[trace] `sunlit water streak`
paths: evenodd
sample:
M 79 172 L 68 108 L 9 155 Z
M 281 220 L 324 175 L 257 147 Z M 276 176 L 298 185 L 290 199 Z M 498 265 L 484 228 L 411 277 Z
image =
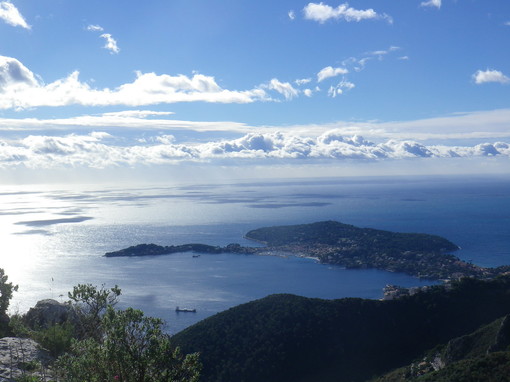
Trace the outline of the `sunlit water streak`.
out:
M 374 270 L 345 270 L 339 267 L 318 264 L 311 259 L 229 255 L 204 255 L 194 259 L 190 253 L 146 258 L 104 258 L 103 253 L 141 243 L 166 245 L 196 242 L 219 245 L 236 242 L 246 245 L 256 245 L 241 238 L 248 230 L 267 225 L 306 223 L 330 219 L 360 226 L 407 232 L 421 232 L 441 235 L 462 246 L 457 256 L 483 266 L 510 265 L 510 180 L 506 178 L 450 179 L 415 178 L 410 179 L 350 179 L 278 182 L 118 188 L 74 187 L 3 187 L 0 191 L 0 215 L 2 252 L 0 265 L 20 288 L 12 303 L 12 310 L 25 311 L 38 300 L 49 297 L 64 300 L 67 292 L 78 283 L 118 285 L 123 289 L 122 306 L 133 306 L 167 320 L 170 332 L 175 332 L 199 320 L 235 305 L 274 293 L 292 293 L 312 297 L 330 298 L 351 297 L 379 298 L 386 283 L 414 286 L 427 283 L 408 276 Z M 174 313 L 176 305 L 197 308 L 197 313 Z

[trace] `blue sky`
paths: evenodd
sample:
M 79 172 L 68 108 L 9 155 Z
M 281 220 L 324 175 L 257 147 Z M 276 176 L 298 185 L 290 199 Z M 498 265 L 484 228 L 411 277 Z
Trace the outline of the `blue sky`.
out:
M 16 182 L 42 173 L 64 179 L 117 174 L 134 178 L 163 174 L 199 176 L 223 173 L 233 176 L 289 176 L 329 176 L 367 174 L 401 174 L 479 172 L 508 172 L 510 157 L 510 2 L 497 0 L 374 0 L 309 2 L 305 1 L 189 0 L 111 1 L 16 0 L 0 2 L 0 174 L 5 182 Z

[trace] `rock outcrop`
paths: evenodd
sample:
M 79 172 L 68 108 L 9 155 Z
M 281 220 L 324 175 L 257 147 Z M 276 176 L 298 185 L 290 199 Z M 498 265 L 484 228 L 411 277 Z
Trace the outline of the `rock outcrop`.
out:
M 38 301 L 35 307 L 30 308 L 24 317 L 25 324 L 32 329 L 36 329 L 47 328 L 56 324 L 61 324 L 65 322 L 74 322 L 76 317 L 73 309 L 70 305 L 61 303 L 52 299 L 47 299 Z
M 41 349 L 39 345 L 31 339 L 10 337 L 0 338 L 0 382 L 13 382 L 17 379 L 25 375 L 30 376 L 38 376 L 40 381 L 51 381 L 51 376 L 48 367 L 52 359 L 48 351 Z

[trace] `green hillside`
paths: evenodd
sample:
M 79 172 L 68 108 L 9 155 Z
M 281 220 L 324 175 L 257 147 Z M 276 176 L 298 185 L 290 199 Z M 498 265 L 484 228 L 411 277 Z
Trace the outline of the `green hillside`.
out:
M 409 365 L 397 369 L 370 382 L 459 382 L 492 381 L 497 382 L 510 381 L 510 316 L 508 315 L 490 323 L 471 333 L 450 340 L 447 344 L 438 346 L 427 352 Z
M 510 312 L 510 277 L 501 277 L 492 281 L 465 279 L 457 283 L 449 290 L 444 287 L 435 287 L 426 292 L 392 301 L 380 301 L 357 299 L 324 300 L 307 298 L 290 295 L 274 295 L 233 308 L 209 318 L 175 335 L 172 340 L 186 352 L 200 351 L 204 368 L 202 381 L 207 382 L 266 382 L 365 381 L 411 363 L 428 351 L 457 337 L 468 334 Z

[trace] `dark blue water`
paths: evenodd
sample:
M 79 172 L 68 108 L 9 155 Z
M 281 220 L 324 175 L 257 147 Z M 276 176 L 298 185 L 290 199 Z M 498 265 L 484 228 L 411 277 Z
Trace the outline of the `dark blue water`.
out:
M 428 284 L 413 277 L 376 270 L 345 270 L 339 267 L 322 265 L 310 259 L 231 255 L 204 255 L 194 259 L 190 253 L 148 258 L 103 258 L 103 253 L 139 243 L 153 243 L 165 245 L 195 242 L 220 245 L 236 242 L 246 245 L 255 245 L 241 238 L 248 230 L 268 225 L 297 224 L 325 220 L 335 220 L 359 226 L 406 232 L 422 232 L 444 236 L 463 248 L 455 255 L 483 266 L 510 264 L 510 179 L 502 177 L 452 178 L 360 178 L 179 185 L 159 185 L 155 187 L 105 188 L 65 188 L 33 189 L 24 194 L 7 189 L 0 193 L 0 216 L 8 229 L 1 239 L 10 246 L 3 261 L 10 278 L 21 286 L 12 306 L 24 312 L 39 299 L 50 297 L 64 300 L 66 292 L 78 283 L 118 285 L 123 289 L 122 306 L 133 306 L 166 320 L 169 332 L 175 332 L 199 320 L 233 306 L 275 293 L 287 293 L 331 299 L 345 297 L 381 298 L 383 286 L 389 283 L 410 286 Z M 175 313 L 175 306 L 196 308 L 198 313 Z

